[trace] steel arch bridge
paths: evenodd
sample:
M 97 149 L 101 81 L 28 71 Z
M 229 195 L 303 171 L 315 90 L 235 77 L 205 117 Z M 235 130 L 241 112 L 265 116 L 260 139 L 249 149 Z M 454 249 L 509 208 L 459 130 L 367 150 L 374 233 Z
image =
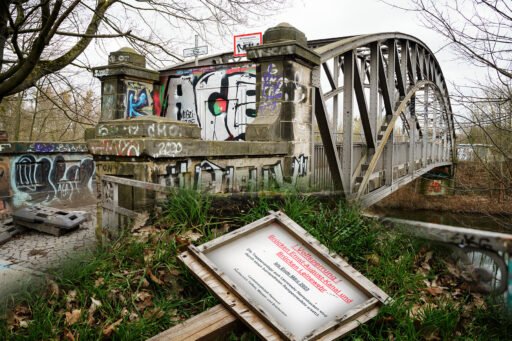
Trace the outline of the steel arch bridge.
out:
M 371 205 L 407 183 L 437 167 L 450 166 L 454 160 L 455 150 L 455 135 L 452 111 L 447 86 L 439 64 L 433 53 L 423 42 L 412 36 L 399 33 L 382 33 L 309 41 L 308 46 L 321 56 L 321 67 L 317 72 L 314 88 L 315 94 L 314 110 L 334 189 L 342 190 L 348 200 L 359 200 L 363 206 Z

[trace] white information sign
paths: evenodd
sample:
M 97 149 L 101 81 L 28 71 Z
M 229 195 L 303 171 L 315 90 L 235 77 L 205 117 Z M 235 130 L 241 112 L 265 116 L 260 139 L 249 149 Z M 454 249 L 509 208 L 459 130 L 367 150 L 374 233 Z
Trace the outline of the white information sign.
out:
M 350 310 L 367 301 L 371 297 L 346 279 L 340 271 L 320 259 L 312 250 L 277 223 L 273 222 L 269 225 L 246 234 L 210 251 L 206 250 L 202 253 L 216 266 L 218 273 L 224 273 L 229 280 L 236 285 L 242 296 L 247 296 L 252 304 L 264 309 L 280 327 L 300 339 L 306 339 L 318 329 L 346 314 Z
M 239 57 L 246 56 L 246 48 L 248 47 L 260 45 L 262 44 L 262 32 L 257 32 L 259 33 L 254 33 L 238 35 L 234 35 L 234 57 Z
M 208 46 L 199 46 L 197 47 L 184 49 L 183 52 L 183 56 L 186 57 L 194 57 L 196 56 L 208 54 Z

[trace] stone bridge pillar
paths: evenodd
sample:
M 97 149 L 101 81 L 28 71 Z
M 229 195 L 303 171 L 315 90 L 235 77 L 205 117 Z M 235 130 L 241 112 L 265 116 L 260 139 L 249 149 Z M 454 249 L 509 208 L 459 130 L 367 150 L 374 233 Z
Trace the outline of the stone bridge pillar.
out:
M 173 158 L 183 150 L 182 143 L 191 141 L 200 140 L 200 128 L 193 124 L 173 120 L 168 118 L 155 116 L 155 112 L 159 114 L 158 103 L 158 90 L 159 72 L 145 68 L 145 57 L 128 48 L 123 48 L 110 54 L 108 65 L 94 68 L 94 76 L 101 80 L 102 87 L 101 117 L 98 126 L 86 132 L 86 142 L 95 161 L 97 176 L 111 175 L 149 182 L 153 182 L 154 178 L 153 170 L 155 165 L 155 158 Z M 143 189 L 119 186 L 119 206 L 130 209 L 140 209 L 152 204 L 153 194 Z
M 159 79 L 159 72 L 146 69 L 146 64 L 145 57 L 139 54 L 135 50 L 125 47 L 117 51 L 110 54 L 109 57 L 108 65 L 99 67 L 93 69 L 94 76 L 100 79 L 102 86 L 101 116 L 100 121 L 107 121 L 115 119 L 140 117 L 154 114 L 154 97 L 158 103 L 158 95 L 155 91 L 155 84 Z
M 302 176 L 306 174 L 310 175 L 312 170 L 312 159 L 314 144 L 312 125 L 313 119 L 313 68 L 320 66 L 320 56 L 308 48 L 305 34 L 287 23 L 283 23 L 269 29 L 264 33 L 262 45 L 254 47 L 248 49 L 248 58 L 257 64 L 257 118 L 246 128 L 246 141 L 285 141 L 289 143 L 288 157 L 284 164 L 284 175 L 295 178 L 298 173 Z M 299 187 L 308 187 L 309 175 L 301 178 L 305 182 Z

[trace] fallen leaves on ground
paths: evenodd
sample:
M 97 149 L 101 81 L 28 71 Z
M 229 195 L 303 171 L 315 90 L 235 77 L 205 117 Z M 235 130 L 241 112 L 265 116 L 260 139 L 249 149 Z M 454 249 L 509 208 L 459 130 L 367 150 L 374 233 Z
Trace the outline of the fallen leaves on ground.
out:
M 30 321 L 31 323 L 32 314 L 31 310 L 28 306 L 21 304 L 23 305 L 17 305 L 9 314 L 7 318 L 7 323 L 9 330 L 16 330 L 21 328 L 23 329 L 28 328 Z
M 74 309 L 73 311 L 65 313 L 65 321 L 66 325 L 71 326 L 79 321 L 79 320 L 81 316 L 81 309 Z
M 115 322 L 105 327 L 102 332 L 104 336 L 108 337 L 112 336 L 111 335 L 122 322 L 124 320 L 122 319 L 123 318 L 119 319 Z
M 164 285 L 165 283 L 156 276 L 153 273 L 149 267 L 147 270 L 147 273 L 152 281 L 156 284 L 160 285 Z
M 140 291 L 142 292 L 138 292 L 135 296 L 136 306 L 138 311 L 143 311 L 147 308 L 153 305 L 153 304 L 152 300 L 153 296 L 150 292 L 146 291 Z
M 135 232 L 140 231 L 141 228 L 144 227 L 147 222 L 149 218 L 149 213 L 147 212 L 141 212 L 143 213 L 138 213 L 133 222 L 133 226 L 132 227 L 131 232 Z
M 192 230 L 189 230 L 182 234 L 181 233 L 181 237 L 192 243 L 203 237 L 204 236 L 200 233 Z

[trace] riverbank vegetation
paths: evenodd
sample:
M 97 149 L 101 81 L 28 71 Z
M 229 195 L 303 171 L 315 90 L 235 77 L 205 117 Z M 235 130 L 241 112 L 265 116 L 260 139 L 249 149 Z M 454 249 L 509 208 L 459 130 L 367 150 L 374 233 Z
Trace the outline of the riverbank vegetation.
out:
M 131 230 L 115 242 L 99 247 L 95 253 L 55 271 L 47 280 L 44 290 L 26 293 L 13 301 L 10 309 L 5 312 L 0 323 L 0 339 L 15 340 L 139 340 L 148 338 L 219 303 L 177 259 L 177 255 L 191 243 L 198 245 L 268 214 L 268 210 L 282 210 L 330 249 L 340 255 L 392 297 L 392 301 L 382 309 L 378 316 L 350 333 L 348 339 L 359 340 L 401 339 L 410 340 L 470 339 L 506 339 L 512 331 L 512 321 L 507 314 L 499 297 L 485 297 L 471 291 L 471 283 L 464 280 L 465 276 L 448 257 L 444 249 L 401 234 L 361 216 L 357 208 L 348 206 L 338 200 L 322 200 L 294 195 L 288 195 L 275 198 L 214 199 L 188 191 L 171 196 L 159 215 L 151 218 L 146 224 L 137 223 Z M 243 328 L 232 333 L 230 339 L 255 340 L 254 334 Z
M 472 213 L 509 216 L 509 220 L 512 219 L 512 193 L 510 188 L 500 186 L 500 182 L 489 172 L 489 168 L 493 165 L 483 163 L 479 161 L 468 161 L 464 162 L 459 162 L 456 167 L 455 177 L 451 181 L 449 194 L 441 196 L 423 196 L 421 183 L 422 179 L 418 179 L 408 185 L 403 187 L 390 195 L 376 205 L 377 208 L 392 208 L 410 210 L 432 210 L 444 212 Z

